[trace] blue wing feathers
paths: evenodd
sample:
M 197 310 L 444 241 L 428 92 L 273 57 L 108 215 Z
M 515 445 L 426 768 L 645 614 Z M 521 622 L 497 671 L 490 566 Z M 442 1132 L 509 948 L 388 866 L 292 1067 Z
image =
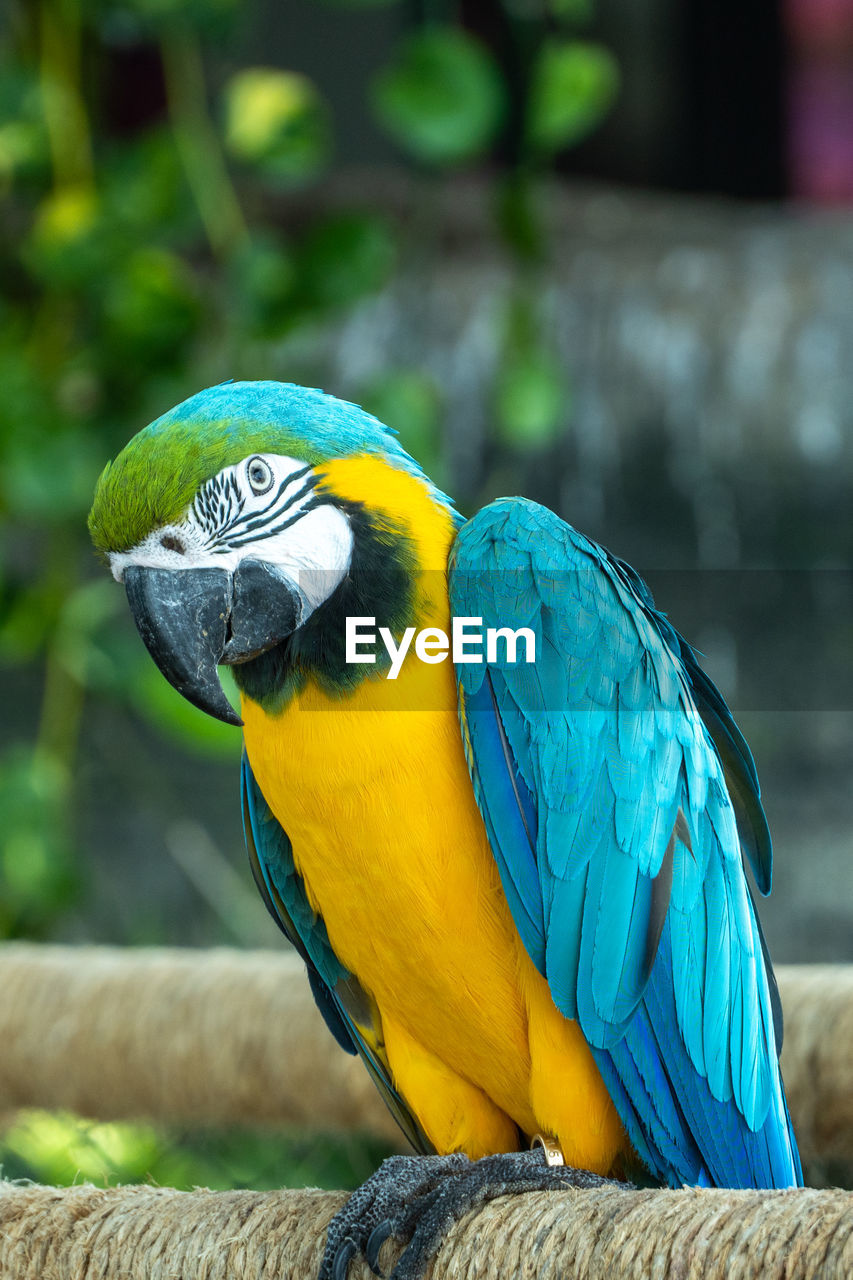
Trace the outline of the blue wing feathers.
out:
M 497 850 L 499 863 L 508 860 L 504 875 L 514 919 L 528 951 L 541 968 L 545 943 L 540 882 L 535 858 L 536 816 L 530 789 L 507 757 L 508 746 L 505 732 L 496 715 L 490 683 L 487 678 L 476 692 L 466 697 L 465 704 L 469 734 L 476 735 L 478 756 L 483 760 L 485 771 L 494 775 L 503 772 L 509 781 L 510 786 L 493 795 L 485 814 L 491 842 Z M 494 833 L 497 829 L 501 832 L 500 842 Z M 514 870 L 510 875 L 509 862 Z
M 681 1037 L 674 1035 L 666 1041 L 666 1067 L 678 1074 L 678 1098 L 691 1126 L 701 1127 L 705 1135 L 702 1151 L 712 1181 L 717 1185 L 766 1186 L 785 1186 L 801 1182 L 801 1173 L 782 1091 L 778 1086 L 771 1096 L 770 1105 L 760 1122 L 750 1123 L 737 1106 L 714 1096 L 707 1081 L 692 1070 L 692 1062 Z M 673 1003 L 674 984 L 672 954 L 666 929 L 659 952 L 660 958 L 649 986 L 650 1004 L 657 1027 L 678 1023 Z
M 771 886 L 772 846 L 766 820 L 760 801 L 760 787 L 752 754 L 722 697 L 710 679 L 698 664 L 693 650 L 671 625 L 665 615 L 657 609 L 645 583 L 631 567 L 614 557 L 612 561 L 618 573 L 631 585 L 670 651 L 679 655 L 691 687 L 696 704 L 713 740 L 723 766 L 727 786 L 734 808 L 741 845 L 748 857 L 761 893 L 768 894 Z
M 326 1024 L 339 1045 L 353 1055 L 357 1050 L 351 1026 L 331 991 L 345 973 L 330 947 L 323 923 L 312 912 L 294 864 L 289 840 L 271 813 L 251 771 L 247 758 L 244 753 L 241 769 L 241 787 L 244 834 L 254 877 L 270 914 L 305 961 L 312 993 Z
M 779 1075 L 775 986 L 742 868 L 743 853 L 752 861 L 760 889 L 769 887 L 771 850 L 752 756 L 721 697 L 635 572 L 542 508 L 519 498 L 493 503 L 461 529 L 454 548 L 449 581 L 452 613 L 482 617 L 484 627 L 531 626 L 537 639 L 536 667 L 499 658 L 487 668 L 461 665 L 457 673 L 471 777 L 510 904 L 528 953 L 547 978 L 557 1007 L 579 1021 L 638 1153 L 657 1176 L 674 1185 L 684 1181 L 733 1186 L 786 1186 L 801 1178 Z
M 714 1097 L 705 1079 L 698 1074 L 678 1030 L 673 998 L 674 989 L 669 935 L 665 926 L 654 971 L 645 997 L 618 1044 L 608 1051 L 594 1050 L 599 1069 L 611 1089 L 617 1079 L 622 1089 L 625 1122 L 635 1146 L 657 1176 L 675 1186 L 684 1181 L 700 1185 L 783 1186 L 801 1182 L 801 1172 L 782 1093 L 778 1091 L 776 1107 L 754 1131 L 739 1110 L 728 1102 Z
M 350 1054 L 355 1055 L 357 1050 L 351 1030 L 336 1001 L 332 992 L 312 964 L 307 963 L 307 974 L 313 998 L 327 1026 L 340 1047 Z
M 551 898 L 546 920 L 546 960 L 544 970 L 555 1004 L 568 1018 L 579 1018 L 577 973 L 580 965 L 581 931 L 562 929 L 562 921 L 567 918 L 577 919 L 582 917 L 587 889 L 587 869 L 585 867 L 570 879 L 554 880 L 551 886 Z

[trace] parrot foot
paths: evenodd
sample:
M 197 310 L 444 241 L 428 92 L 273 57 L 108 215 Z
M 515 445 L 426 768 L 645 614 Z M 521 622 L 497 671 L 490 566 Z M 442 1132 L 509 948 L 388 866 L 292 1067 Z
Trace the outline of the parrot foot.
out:
M 350 1260 L 361 1253 L 375 1275 L 384 1276 L 377 1261 L 382 1244 L 393 1235 L 407 1244 L 389 1280 L 418 1280 L 450 1226 L 475 1207 L 503 1195 L 520 1192 L 572 1188 L 588 1189 L 614 1183 L 593 1173 L 550 1162 L 547 1148 L 539 1145 L 532 1150 L 488 1156 L 474 1162 L 461 1153 L 444 1156 L 396 1156 L 386 1159 L 378 1170 L 359 1187 L 330 1223 L 318 1280 L 345 1280 Z

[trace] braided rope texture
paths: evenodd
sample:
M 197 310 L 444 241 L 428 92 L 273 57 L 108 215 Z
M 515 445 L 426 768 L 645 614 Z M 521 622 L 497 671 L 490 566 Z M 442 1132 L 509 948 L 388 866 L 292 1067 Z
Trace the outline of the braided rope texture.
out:
M 519 1280 L 651 1280 L 840 1280 L 853 1274 L 853 1193 L 841 1191 L 730 1192 L 717 1190 L 637 1191 L 610 1189 L 537 1194 L 500 1199 L 461 1220 L 448 1234 L 428 1272 L 429 1280 L 484 1280 L 503 1276 Z M 87 1185 L 64 1189 L 0 1183 L 0 1275 L 20 1280 L 311 1280 L 316 1276 L 326 1228 L 344 1196 L 315 1190 L 272 1192 L 182 1192 L 144 1186 L 103 1190 Z M 386 1243 L 380 1260 L 388 1273 L 399 1253 L 399 1242 Z M 350 1265 L 349 1280 L 372 1280 L 366 1265 L 357 1259 Z
M 184 1124 L 292 1125 L 338 1131 L 364 1130 L 403 1143 L 398 1130 L 360 1061 L 335 1046 L 311 997 L 302 961 L 294 952 L 50 946 L 24 943 L 0 944 L 0 1115 L 26 1107 L 65 1109 L 94 1120 L 147 1119 Z

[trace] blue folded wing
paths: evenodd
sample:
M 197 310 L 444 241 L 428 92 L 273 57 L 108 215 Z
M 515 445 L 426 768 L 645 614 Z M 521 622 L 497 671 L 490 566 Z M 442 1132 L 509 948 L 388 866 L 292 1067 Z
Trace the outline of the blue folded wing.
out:
M 535 641 L 535 663 L 527 664 L 521 640 L 513 662 L 504 637 L 498 636 L 488 662 L 457 664 L 461 721 L 472 781 L 510 907 L 526 949 L 548 981 L 557 1008 L 580 1024 L 637 1152 L 657 1177 L 673 1185 L 786 1186 L 802 1181 L 779 1072 L 777 1036 L 782 1030 L 772 974 L 745 878 L 742 854 L 751 858 L 761 889 L 770 887 L 770 844 L 751 755 L 723 700 L 635 573 L 544 508 L 518 498 L 492 503 L 459 531 L 451 559 L 449 583 L 452 614 L 482 619 L 483 629 L 529 629 Z
M 325 1022 L 340 1046 L 350 1053 L 358 1053 L 395 1120 L 416 1150 L 426 1154 L 434 1149 L 392 1081 L 378 1007 L 357 980 L 339 961 L 330 944 L 323 919 L 312 908 L 294 860 L 290 840 L 269 807 L 255 779 L 245 752 L 241 772 L 243 824 L 247 850 L 255 881 L 271 915 L 306 963 L 312 993 Z

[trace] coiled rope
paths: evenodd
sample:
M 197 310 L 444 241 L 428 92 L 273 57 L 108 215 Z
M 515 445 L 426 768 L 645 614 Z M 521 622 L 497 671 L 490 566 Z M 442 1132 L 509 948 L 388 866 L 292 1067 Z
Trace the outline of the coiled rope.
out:
M 291 954 L 71 948 L 8 944 L 0 948 L 0 1113 L 24 1106 L 64 1107 L 93 1118 L 143 1117 L 188 1122 L 307 1124 L 395 1132 L 360 1065 L 336 1049 L 315 1009 L 298 959 Z M 610 1189 L 521 1196 L 488 1204 L 452 1229 L 430 1269 L 432 1280 L 495 1277 L 702 1280 L 842 1280 L 853 1275 L 853 1193 L 842 1191 L 735 1192 L 723 1190 L 637 1191 Z M 314 1280 L 328 1223 L 345 1198 L 341 1194 L 313 1191 L 187 1193 L 147 1186 L 105 1189 L 85 1185 L 64 1189 L 0 1182 L 0 1279 L 15 1280 Z M 778 973 L 786 1015 L 785 1077 L 801 1148 L 806 1156 L 853 1156 L 853 968 L 785 968 Z M 389 1242 L 382 1263 L 390 1270 L 399 1243 Z M 371 1272 L 355 1262 L 349 1280 L 367 1280 Z
M 611 1189 L 525 1195 L 493 1202 L 456 1224 L 444 1241 L 428 1273 L 432 1280 L 479 1280 L 502 1277 L 512 1280 L 650 1280 L 843 1280 L 853 1274 L 853 1193 L 838 1191 L 739 1192 L 719 1191 L 634 1191 Z M 181 1192 L 145 1186 L 105 1190 L 84 1185 L 62 1190 L 0 1183 L 0 1275 L 17 1280 L 315 1280 L 328 1221 L 343 1202 L 341 1194 L 316 1191 L 254 1192 Z M 372 1280 L 372 1274 L 363 1263 L 352 1263 L 348 1280 Z M 379 1259 L 388 1272 L 400 1247 L 389 1241 Z

